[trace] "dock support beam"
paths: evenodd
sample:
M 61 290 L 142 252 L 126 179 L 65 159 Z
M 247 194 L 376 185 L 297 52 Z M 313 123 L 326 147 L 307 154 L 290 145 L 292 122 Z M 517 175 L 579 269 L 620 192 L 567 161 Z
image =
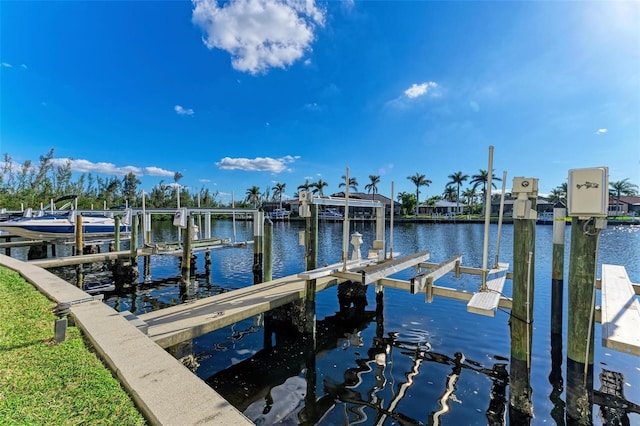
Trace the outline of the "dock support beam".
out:
M 587 425 L 592 423 L 594 333 L 593 316 L 594 312 L 595 277 L 597 250 L 597 243 L 599 234 L 592 219 L 585 220 L 574 217 L 572 221 L 570 257 L 569 264 L 568 299 L 567 376 L 566 398 L 567 402 L 567 418 L 576 424 Z
M 510 321 L 511 344 L 510 385 L 509 397 L 510 407 L 510 419 L 525 419 L 533 417 L 533 408 L 531 399 L 532 391 L 530 383 L 533 303 L 534 288 L 535 230 L 535 219 L 514 219 L 514 231 L 513 254 L 514 258 L 513 283 L 513 303 Z

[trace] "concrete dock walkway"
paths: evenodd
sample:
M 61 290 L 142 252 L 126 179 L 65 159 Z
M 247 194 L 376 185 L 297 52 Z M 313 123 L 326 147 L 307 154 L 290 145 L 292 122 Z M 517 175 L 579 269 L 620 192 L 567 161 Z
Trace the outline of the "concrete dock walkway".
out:
M 69 304 L 71 316 L 100 356 L 135 402 L 138 408 L 151 424 L 166 425 L 249 425 L 253 423 L 183 365 L 140 331 L 116 311 L 90 295 L 41 268 L 0 254 L 0 265 L 14 270 L 54 302 Z

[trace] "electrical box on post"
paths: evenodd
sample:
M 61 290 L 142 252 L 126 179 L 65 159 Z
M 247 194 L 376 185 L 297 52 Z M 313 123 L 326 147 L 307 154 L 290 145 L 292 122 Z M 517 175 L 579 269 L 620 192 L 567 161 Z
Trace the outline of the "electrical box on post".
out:
M 568 206 L 568 215 L 576 217 L 606 217 L 608 210 L 608 167 L 593 167 L 595 168 L 573 169 L 569 170 L 568 181 L 568 192 L 567 196 Z

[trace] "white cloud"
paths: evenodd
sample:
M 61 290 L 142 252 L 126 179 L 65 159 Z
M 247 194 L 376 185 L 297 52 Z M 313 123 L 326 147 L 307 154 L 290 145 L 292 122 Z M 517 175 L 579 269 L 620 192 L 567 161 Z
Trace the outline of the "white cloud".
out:
M 598 129 L 595 133 L 596 135 L 600 135 L 606 133 L 607 133 L 608 129 L 604 128 L 600 128 L 602 129 Z
M 253 159 L 243 158 L 235 158 L 225 157 L 220 161 L 215 163 L 218 168 L 225 170 L 263 171 L 269 171 L 275 173 L 291 170 L 286 165 L 296 161 L 301 157 L 287 155 L 287 156 L 275 159 L 268 157 L 258 157 Z
M 203 178 L 198 180 L 200 181 L 198 182 L 205 183 L 209 183 L 212 181 L 209 179 Z
M 138 176 L 142 175 L 142 169 L 134 166 L 126 166 L 118 167 L 112 163 L 102 162 L 95 163 L 84 159 L 75 160 L 66 158 L 56 158 L 51 161 L 54 166 L 65 166 L 70 161 L 71 172 L 78 172 L 97 173 L 123 176 L 131 172 Z
M 210 49 L 216 48 L 227 51 L 231 55 L 233 68 L 239 71 L 254 74 L 265 72 L 272 67 L 285 68 L 304 56 L 315 38 L 314 31 L 317 25 L 324 26 L 325 12 L 316 6 L 314 0 L 231 0 L 220 6 L 216 0 L 193 0 L 192 21 L 204 31 L 203 42 Z
M 193 115 L 194 113 L 193 109 L 186 109 L 179 105 L 175 105 L 174 107 L 174 111 L 179 115 Z
M 20 68 L 27 69 L 28 68 L 26 64 L 22 63 L 24 64 L 19 65 L 22 67 Z
M 166 170 L 158 167 L 152 166 L 144 168 L 144 172 L 146 175 L 153 176 L 170 177 L 174 177 L 175 173 L 176 172 Z
M 475 112 L 477 112 L 481 109 L 480 108 L 479 104 L 475 101 L 470 101 L 469 104 L 470 108 Z
M 123 166 L 116 166 L 115 164 L 106 162 L 92 162 L 88 160 L 80 159 L 76 160 L 67 158 L 54 158 L 52 161 L 53 167 L 66 166 L 69 161 L 72 172 L 83 173 L 95 173 L 120 176 L 123 176 L 131 172 L 139 177 L 144 175 L 151 176 L 173 177 L 175 173 L 164 169 L 152 166 L 143 168 L 131 165 Z
M 1 65 L 2 67 L 11 68 L 13 67 L 10 63 L 2 62 Z
M 424 95 L 428 93 L 428 91 L 437 87 L 437 83 L 433 82 L 423 82 L 425 83 L 418 84 L 414 83 L 411 87 L 405 90 L 404 93 L 408 98 L 413 99 Z

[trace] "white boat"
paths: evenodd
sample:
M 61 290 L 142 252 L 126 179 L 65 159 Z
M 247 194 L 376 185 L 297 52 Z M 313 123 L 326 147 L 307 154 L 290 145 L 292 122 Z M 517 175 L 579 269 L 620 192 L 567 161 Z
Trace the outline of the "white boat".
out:
M 280 220 L 289 219 L 290 214 L 291 212 L 285 209 L 281 209 L 279 208 L 272 211 L 269 215 L 270 219 L 275 220 Z
M 342 213 L 335 208 L 326 208 L 326 209 L 319 212 L 318 213 L 318 218 L 322 220 L 342 220 L 344 217 Z
M 56 240 L 57 241 L 74 239 L 76 234 L 76 222 L 77 212 L 73 210 L 55 210 L 46 208 L 34 215 L 27 214 L 23 217 L 3 222 L 0 222 L 0 229 L 10 234 L 29 239 Z M 114 218 L 100 213 L 90 213 L 84 212 L 82 216 L 83 237 L 88 240 L 93 240 L 105 238 L 114 238 L 115 222 Z M 123 236 L 128 233 L 128 221 L 123 219 L 119 229 Z M 75 200 L 74 196 L 60 197 L 56 202 L 70 199 Z M 69 202 L 62 209 L 70 207 L 73 203 Z M 130 209 L 124 215 L 130 217 Z

